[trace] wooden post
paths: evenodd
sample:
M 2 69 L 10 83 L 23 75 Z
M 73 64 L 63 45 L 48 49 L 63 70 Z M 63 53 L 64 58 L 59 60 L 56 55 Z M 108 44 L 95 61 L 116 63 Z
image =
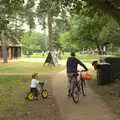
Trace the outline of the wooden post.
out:
M 11 47 L 8 47 L 8 59 L 12 59 L 11 52 Z
M 13 60 L 15 57 L 15 48 L 13 46 L 12 51 Z
M 21 47 L 18 47 L 18 57 L 21 57 Z

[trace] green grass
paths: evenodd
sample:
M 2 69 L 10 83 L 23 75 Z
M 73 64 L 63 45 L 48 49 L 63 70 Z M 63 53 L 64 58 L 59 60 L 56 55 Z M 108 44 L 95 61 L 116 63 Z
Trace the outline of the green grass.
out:
M 19 120 L 27 120 L 27 117 L 28 107 L 30 103 L 25 101 L 25 92 L 28 92 L 30 83 L 31 81 L 31 76 L 0 76 L 0 84 L 1 82 L 0 87 L 0 120 L 15 120 L 15 117 L 19 118 Z M 51 78 L 47 76 L 41 76 L 41 79 L 46 80 L 44 79 L 50 80 Z M 21 118 L 17 117 L 20 115 Z
M 33 54 L 29 57 L 33 58 L 46 58 L 47 57 L 46 53 L 44 57 L 43 57 L 41 53 L 35 53 L 37 54 Z
M 0 67 L 0 73 L 26 73 L 41 72 L 39 73 L 48 72 L 58 72 L 66 68 L 64 67 L 66 66 L 54 66 L 56 67 L 43 66 L 43 63 L 37 62 L 29 62 L 25 61 L 27 62 L 20 61 L 16 61 L 18 62 L 3 64 L 1 62 Z M 99 56 L 87 55 L 81 55 L 78 53 L 76 53 L 76 57 L 82 61 L 82 62 L 86 62 L 90 63 L 94 60 L 98 60 L 99 58 Z M 60 60 L 67 60 L 68 56 L 69 58 L 69 53 L 67 52 L 65 52 L 63 56 L 62 54 L 62 59 Z M 36 55 L 38 55 L 37 53 Z
M 76 57 L 85 62 L 92 62 L 93 60 L 97 60 L 102 56 L 100 55 L 96 55 L 98 54 L 93 55 L 81 54 L 79 53 L 81 52 L 76 52 Z M 46 53 L 44 57 L 41 55 L 43 54 L 38 53 L 40 54 L 34 54 L 29 57 L 33 58 L 46 58 L 47 57 Z M 64 54 L 61 53 L 61 57 L 62 59 L 66 59 L 70 56 L 70 52 L 64 52 Z M 103 57 L 107 57 L 110 55 L 107 55 Z
M 98 56 L 88 55 L 81 55 L 77 57 L 79 58 L 79 59 L 84 61 L 85 62 L 92 62 L 94 60 L 98 60 L 100 58 Z
M 38 72 L 42 73 L 45 72 L 58 72 L 64 69 L 64 67 L 62 66 L 48 67 L 50 66 L 43 66 L 43 64 L 39 63 L 34 63 L 20 62 L 16 62 L 14 63 L 0 64 L 0 73 L 25 73 Z
M 95 55 L 82 55 L 78 52 L 76 52 L 76 57 L 86 62 L 90 62 L 95 59 L 99 59 L 99 56 Z M 46 58 L 47 56 L 46 54 L 44 57 L 40 54 L 34 54 L 29 57 L 34 58 Z M 61 54 L 61 58 L 63 59 L 67 59 L 70 55 L 70 53 L 68 52 L 64 52 L 64 54 Z
M 78 52 L 77 51 L 76 56 L 77 58 L 85 62 L 92 62 L 94 60 L 98 60 L 99 58 L 99 56 L 95 55 L 82 55 Z M 62 59 L 67 59 L 70 55 L 70 53 L 66 52 L 65 52 L 63 56 L 62 54 Z

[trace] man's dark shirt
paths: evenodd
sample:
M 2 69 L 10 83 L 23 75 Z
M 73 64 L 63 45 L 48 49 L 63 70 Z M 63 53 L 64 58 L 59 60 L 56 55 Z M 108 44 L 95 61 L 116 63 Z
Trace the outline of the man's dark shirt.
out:
M 82 66 L 85 70 L 88 70 L 86 66 L 79 60 L 75 57 L 69 57 L 67 60 L 67 73 L 77 73 L 77 66 L 78 64 Z

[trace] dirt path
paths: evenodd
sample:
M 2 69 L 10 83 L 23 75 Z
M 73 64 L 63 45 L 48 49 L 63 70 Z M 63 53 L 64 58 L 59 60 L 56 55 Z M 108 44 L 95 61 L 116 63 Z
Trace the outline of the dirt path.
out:
M 47 99 L 43 100 L 39 95 L 39 100 L 35 101 L 25 101 L 25 105 L 27 107 L 25 107 L 26 109 L 22 111 L 21 111 L 18 109 L 17 108 L 15 109 L 7 108 L 10 109 L 11 109 L 8 115 L 6 116 L 3 115 L 3 117 L 0 116 L 0 120 L 61 120 L 61 117 L 59 113 L 60 113 L 59 110 L 56 105 L 56 102 L 53 95 L 52 88 L 52 82 L 50 79 L 48 82 L 47 80 L 46 87 L 49 91 L 49 95 Z M 4 112 L 3 113 L 4 115 Z
M 88 85 L 87 88 L 87 96 L 85 97 L 81 96 L 80 101 L 78 104 L 74 104 L 72 100 L 72 99 L 67 97 L 67 92 L 66 88 L 67 84 L 65 73 L 66 72 L 62 72 L 55 76 L 52 82 L 53 89 L 53 93 L 56 98 L 58 106 L 59 106 L 61 115 L 63 120 L 119 120 L 109 109 L 105 103 L 100 99 L 100 96 L 96 95 L 89 87 Z
M 49 95 L 47 99 L 45 100 L 39 98 L 39 100 L 37 101 L 29 102 L 28 106 L 27 119 L 25 120 L 61 120 L 60 113 L 59 115 L 59 110 L 56 105 L 55 102 L 56 104 L 56 102 L 53 95 L 51 82 L 50 80 L 48 81 L 46 86 L 49 91 Z

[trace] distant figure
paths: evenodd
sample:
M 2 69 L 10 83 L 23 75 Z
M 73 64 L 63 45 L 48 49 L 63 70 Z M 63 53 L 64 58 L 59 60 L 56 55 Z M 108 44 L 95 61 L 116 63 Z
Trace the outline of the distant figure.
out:
M 42 55 L 44 58 L 45 54 L 45 51 L 42 51 Z
M 58 56 L 57 51 L 54 51 L 52 55 L 54 64 L 58 64 L 58 59 L 57 54 Z
M 51 54 L 51 52 L 49 52 L 47 57 L 43 65 L 46 65 L 44 64 L 48 63 L 48 65 L 54 65 L 55 67 L 55 64 L 53 60 L 53 58 Z
M 61 59 L 61 50 L 59 49 L 57 53 L 58 54 L 58 58 Z

